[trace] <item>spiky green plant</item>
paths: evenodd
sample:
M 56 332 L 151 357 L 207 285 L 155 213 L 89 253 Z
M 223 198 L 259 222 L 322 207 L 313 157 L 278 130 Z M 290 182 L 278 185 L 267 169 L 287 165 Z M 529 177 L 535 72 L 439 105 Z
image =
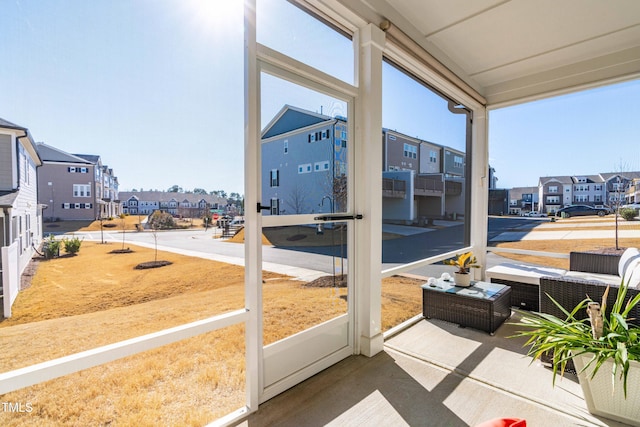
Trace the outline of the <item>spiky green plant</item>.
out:
M 592 327 L 588 318 L 579 320 L 576 317 L 580 310 L 585 310 L 592 300 L 587 297 L 569 312 L 547 294 L 554 304 L 559 307 L 566 316 L 564 321 L 550 314 L 518 311 L 522 316 L 518 325 L 527 328 L 519 332 L 513 337 L 529 337 L 524 346 L 531 346 L 527 354 L 535 360 L 545 354 L 552 354 L 553 382 L 554 386 L 557 375 L 563 376 L 568 361 L 574 356 L 585 354 L 593 356 L 582 371 L 592 366 L 591 379 L 595 376 L 600 367 L 608 360 L 613 361 L 612 382 L 615 383 L 616 377 L 622 379 L 625 398 L 627 394 L 627 381 L 631 360 L 640 361 L 640 326 L 629 324 L 628 320 L 637 320 L 628 317 L 631 310 L 640 303 L 640 293 L 625 303 L 628 286 L 622 281 L 615 302 L 607 314 L 606 300 L 610 289 L 608 286 L 602 298 L 601 309 L 603 321 L 602 335 L 598 338 L 594 337 Z

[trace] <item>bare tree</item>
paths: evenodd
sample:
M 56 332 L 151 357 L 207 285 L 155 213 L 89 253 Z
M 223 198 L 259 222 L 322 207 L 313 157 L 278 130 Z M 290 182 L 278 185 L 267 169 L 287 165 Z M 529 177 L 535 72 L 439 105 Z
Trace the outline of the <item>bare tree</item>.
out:
M 615 199 L 608 198 L 611 203 L 611 207 L 613 208 L 615 217 L 615 246 L 616 250 L 620 250 L 619 243 L 619 211 L 622 204 L 622 199 L 626 189 L 629 184 L 629 179 L 624 176 L 624 172 L 630 171 L 630 165 L 621 158 L 615 170 L 617 176 L 611 179 L 614 181 L 612 182 L 613 192 L 615 195 Z
M 285 201 L 286 205 L 291 209 L 291 214 L 299 214 L 308 213 L 307 208 L 306 197 L 307 193 L 302 186 L 297 185 L 291 192 Z

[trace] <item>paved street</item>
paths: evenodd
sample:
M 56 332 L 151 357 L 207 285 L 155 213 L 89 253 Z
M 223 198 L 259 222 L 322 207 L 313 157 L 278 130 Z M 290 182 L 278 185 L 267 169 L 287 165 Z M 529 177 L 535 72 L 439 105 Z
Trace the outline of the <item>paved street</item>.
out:
M 444 221 L 438 224 L 442 228 L 436 229 L 416 227 L 384 225 L 383 230 L 387 233 L 399 234 L 403 237 L 383 241 L 383 270 L 436 255 L 445 251 L 454 250 L 463 245 L 463 224 Z M 561 224 L 562 230 L 551 230 L 559 224 L 550 223 L 547 219 L 513 217 L 490 217 L 488 237 L 490 242 L 505 241 L 561 239 L 614 238 L 614 230 L 590 230 L 585 228 L 603 225 L 602 222 Z M 225 239 L 213 238 L 220 235 L 220 231 L 215 229 L 201 230 L 161 231 L 156 233 L 158 249 L 244 266 L 244 245 L 230 242 Z M 265 270 L 283 273 L 308 280 L 340 269 L 343 265 L 327 253 L 327 247 L 311 247 L 281 248 L 263 245 L 263 262 Z M 151 248 L 155 247 L 154 232 L 127 232 L 125 236 L 125 244 L 135 244 Z M 424 275 L 439 275 L 441 271 L 447 271 L 451 268 L 440 265 L 419 268 L 414 273 Z M 122 241 L 122 232 L 106 231 L 103 233 L 105 241 L 120 245 Z M 640 237 L 640 224 L 632 229 L 622 228 L 618 235 L 623 238 Z M 88 240 L 101 240 L 100 231 L 89 233 L 74 233 L 79 237 Z M 502 261 L 502 258 L 490 253 L 487 261 L 488 267 Z M 572 230 L 579 225 L 583 230 Z

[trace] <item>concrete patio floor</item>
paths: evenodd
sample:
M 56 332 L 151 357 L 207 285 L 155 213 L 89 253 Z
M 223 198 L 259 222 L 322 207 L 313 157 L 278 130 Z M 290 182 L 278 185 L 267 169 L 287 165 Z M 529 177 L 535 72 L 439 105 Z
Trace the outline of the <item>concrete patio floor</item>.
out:
M 587 411 L 582 392 L 575 375 L 568 374 L 552 387 L 552 371 L 528 358 L 521 339 L 507 338 L 516 332 L 517 327 L 506 323 L 493 335 L 441 321 L 424 319 L 385 341 L 385 351 L 373 357 L 352 356 L 261 405 L 259 410 L 237 425 L 250 427 L 265 426 L 471 426 L 495 417 L 518 417 L 526 419 L 528 427 L 569 426 L 625 426 L 620 423 L 591 415 Z M 509 321 L 518 320 L 515 313 Z

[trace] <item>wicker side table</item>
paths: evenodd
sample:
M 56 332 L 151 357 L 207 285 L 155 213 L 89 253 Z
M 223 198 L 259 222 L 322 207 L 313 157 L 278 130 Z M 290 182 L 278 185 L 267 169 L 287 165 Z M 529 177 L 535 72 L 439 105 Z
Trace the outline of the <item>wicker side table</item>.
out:
M 466 288 L 458 287 L 451 283 L 439 280 L 434 284 L 422 284 L 423 294 L 423 315 L 427 318 L 433 318 L 459 324 L 460 326 L 478 329 L 493 334 L 502 323 L 511 316 L 510 300 L 511 288 L 505 285 L 485 282 L 472 282 L 472 286 Z

